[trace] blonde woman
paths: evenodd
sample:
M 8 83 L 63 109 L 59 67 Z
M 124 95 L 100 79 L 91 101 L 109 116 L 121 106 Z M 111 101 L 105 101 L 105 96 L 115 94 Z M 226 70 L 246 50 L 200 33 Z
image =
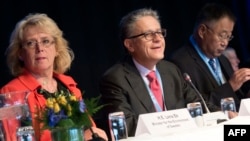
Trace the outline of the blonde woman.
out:
M 82 99 L 81 91 L 77 87 L 77 83 L 73 79 L 73 78 L 64 74 L 70 67 L 72 62 L 74 58 L 74 54 L 68 45 L 68 43 L 63 36 L 63 32 L 58 27 L 54 20 L 53 20 L 45 14 L 39 13 L 30 14 L 18 22 L 11 36 L 9 45 L 6 52 L 7 58 L 7 63 L 10 70 L 12 74 L 15 78 L 1 88 L 0 93 L 4 93 L 14 91 L 28 90 L 32 92 L 31 93 L 28 98 L 29 107 L 32 113 L 32 118 L 34 119 L 36 110 L 45 106 L 46 96 L 38 90 L 42 89 L 45 90 L 47 94 L 52 94 L 61 89 L 66 89 L 73 93 L 78 98 Z M 51 140 L 50 132 L 46 131 L 42 132 L 40 128 L 42 126 L 36 121 L 38 120 L 33 120 L 33 126 L 35 130 L 35 134 L 37 141 L 47 141 Z M 93 129 L 98 135 L 107 140 L 106 133 L 102 130 L 95 127 L 95 124 L 93 120 Z M 84 136 L 86 140 L 90 140 L 92 136 L 91 132 L 87 129 Z

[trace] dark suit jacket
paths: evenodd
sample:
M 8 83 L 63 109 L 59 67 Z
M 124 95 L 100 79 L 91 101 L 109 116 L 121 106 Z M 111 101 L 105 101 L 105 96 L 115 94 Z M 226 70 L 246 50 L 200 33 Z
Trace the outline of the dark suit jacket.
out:
M 170 60 L 174 63 L 180 68 L 182 72 L 185 72 L 189 74 L 192 80 L 192 81 L 197 88 L 203 95 L 204 99 L 205 99 L 218 106 L 220 106 L 220 101 L 222 98 L 229 97 L 233 97 L 235 101 L 237 111 L 238 111 L 240 104 L 240 99 L 244 97 L 244 95 L 240 90 L 236 92 L 234 92 L 231 86 L 228 82 L 220 86 L 217 83 L 209 69 L 205 63 L 198 54 L 191 43 L 189 42 L 188 44 L 179 49 L 175 52 L 174 52 L 170 58 Z M 225 56 L 221 55 L 218 59 L 221 66 L 222 71 L 226 80 L 229 80 L 230 76 L 233 74 L 233 70 L 231 65 L 227 58 Z
M 142 78 L 134 64 L 131 57 L 127 57 L 121 62 L 115 65 L 106 72 L 102 78 L 100 85 L 100 90 L 102 95 L 102 99 L 105 104 L 112 104 L 106 107 L 105 115 L 107 120 L 107 114 L 111 112 L 122 111 L 125 113 L 128 132 L 128 136 L 134 136 L 138 118 L 140 114 L 156 112 L 152 101 L 150 97 L 145 84 Z M 167 110 L 177 109 L 181 108 L 185 108 L 187 103 L 195 102 L 196 101 L 200 101 L 193 89 L 189 86 L 183 78 L 182 74 L 178 68 L 173 63 L 166 61 L 161 60 L 156 66 L 160 74 L 162 81 L 163 88 L 165 101 Z M 218 107 L 214 107 L 209 105 L 209 108 L 213 110 L 218 110 Z

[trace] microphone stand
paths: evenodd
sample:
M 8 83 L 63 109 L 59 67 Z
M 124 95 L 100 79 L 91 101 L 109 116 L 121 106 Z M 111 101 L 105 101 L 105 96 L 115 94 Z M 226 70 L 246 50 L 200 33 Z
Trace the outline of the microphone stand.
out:
M 206 103 L 205 102 L 201 94 L 192 82 L 190 76 L 186 73 L 183 74 L 185 80 L 194 88 L 195 92 L 199 95 L 200 99 L 201 99 L 206 111 L 209 115 L 211 115 Z M 225 121 L 227 121 L 227 119 L 217 119 L 217 124 L 221 123 Z M 210 119 L 210 116 L 208 116 L 209 118 Z M 212 115 L 211 117 L 214 118 Z
M 92 139 L 87 141 L 107 141 L 101 137 L 96 133 L 93 131 L 92 126 L 92 124 L 89 128 L 92 134 Z M 89 119 L 91 122 L 90 116 Z
M 210 112 L 207 106 L 207 105 L 204 100 L 201 94 L 192 82 L 190 76 L 186 73 L 182 74 L 184 75 L 185 80 L 189 82 L 194 89 L 195 91 L 199 96 L 202 101 L 203 104 L 207 113 L 211 113 Z
M 103 138 L 99 137 L 99 135 L 93 131 L 92 127 L 89 128 L 92 134 L 92 140 L 88 140 L 91 141 L 105 141 Z

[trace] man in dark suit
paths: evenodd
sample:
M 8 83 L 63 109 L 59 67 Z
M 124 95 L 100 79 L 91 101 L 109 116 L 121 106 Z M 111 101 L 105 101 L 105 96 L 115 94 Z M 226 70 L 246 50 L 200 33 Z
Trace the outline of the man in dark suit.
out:
M 190 36 L 188 43 L 181 48 L 176 51 L 170 58 L 176 65 L 180 67 L 181 71 L 189 74 L 194 84 L 197 88 L 203 95 L 206 100 L 220 107 L 220 99 L 227 97 L 233 97 L 235 101 L 237 112 L 240 105 L 240 100 L 245 97 L 245 94 L 241 91 L 241 87 L 246 81 L 250 80 L 250 69 L 244 68 L 238 70 L 234 72 L 230 63 L 226 57 L 222 53 L 228 45 L 229 41 L 233 38 L 232 32 L 236 21 L 234 16 L 232 12 L 225 6 L 213 3 L 209 3 L 203 7 L 198 16 L 196 22 L 194 29 L 193 35 Z M 209 64 L 209 59 L 213 59 L 215 62 L 215 68 Z
M 128 52 L 128 54 L 125 58 L 105 72 L 100 83 L 100 90 L 104 104 L 110 104 L 105 107 L 105 119 L 107 120 L 108 113 L 122 111 L 124 112 L 129 136 L 134 136 L 137 124 L 138 116 L 141 114 L 174 109 L 185 108 L 188 103 L 200 101 L 200 100 L 195 92 L 186 82 L 183 78 L 183 76 L 179 69 L 173 63 L 162 60 L 164 58 L 166 30 L 162 29 L 157 12 L 151 9 L 140 9 L 130 13 L 123 18 L 120 25 L 121 31 L 121 40 L 125 48 Z M 161 101 L 162 106 L 158 103 L 149 86 L 149 81 L 147 78 L 148 73 L 152 71 L 156 72 L 157 79 L 160 85 L 162 102 Z M 208 104 L 211 111 L 219 110 L 218 108 Z M 108 126 L 106 123 L 106 130 Z

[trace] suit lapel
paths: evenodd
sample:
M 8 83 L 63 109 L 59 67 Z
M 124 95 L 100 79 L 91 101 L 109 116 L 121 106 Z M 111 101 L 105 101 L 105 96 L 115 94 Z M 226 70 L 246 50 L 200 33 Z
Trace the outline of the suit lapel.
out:
M 175 102 L 174 100 L 173 102 L 174 97 L 174 93 L 173 89 L 175 84 L 170 81 L 171 79 L 172 81 L 172 76 L 167 73 L 167 69 L 162 68 L 161 61 L 157 64 L 157 68 L 161 76 L 163 90 L 164 96 L 164 102 L 166 106 L 167 110 L 170 109 L 174 109 L 177 107 L 172 107 L 176 105 Z
M 194 47 L 191 45 L 192 46 L 188 46 L 188 52 L 190 55 L 194 60 L 202 71 L 203 73 L 204 71 L 204 75 L 207 75 L 209 79 L 212 83 L 214 86 L 218 86 L 218 84 L 216 80 L 213 76 L 211 72 L 210 73 L 209 69 L 204 61 L 200 58 L 199 54 L 195 51 Z
M 221 56 L 218 58 L 218 59 L 220 63 L 221 68 L 224 76 L 226 79 L 227 81 L 233 73 L 233 68 L 232 70 L 230 65 L 232 65 L 228 62 L 227 61 L 225 57 Z

